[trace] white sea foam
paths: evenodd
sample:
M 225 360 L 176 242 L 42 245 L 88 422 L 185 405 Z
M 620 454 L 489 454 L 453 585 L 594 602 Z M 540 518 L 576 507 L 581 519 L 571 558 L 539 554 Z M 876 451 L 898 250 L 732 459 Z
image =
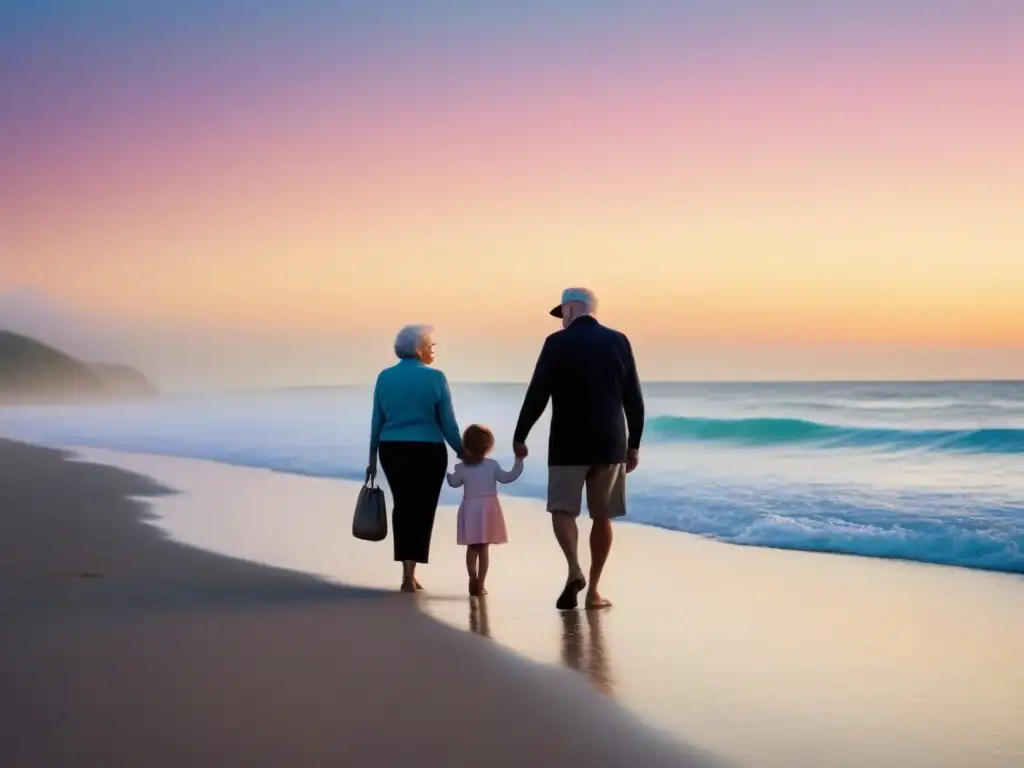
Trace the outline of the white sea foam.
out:
M 631 477 L 630 520 L 693 533 L 738 544 L 877 556 L 1024 573 L 1024 457 L 1017 439 L 1024 439 L 1024 384 L 813 385 L 649 385 L 646 389 L 650 419 L 639 471 Z M 364 388 L 288 390 L 171 398 L 158 402 L 102 406 L 0 409 L 0 432 L 6 436 L 54 445 L 76 445 L 200 458 L 291 473 L 361 479 L 366 462 L 370 391 Z M 519 385 L 453 386 L 459 421 L 488 423 L 498 436 L 495 458 L 509 463 L 511 433 L 524 390 Z M 506 490 L 517 495 L 544 496 L 546 420 L 531 434 L 531 456 L 524 477 Z M 447 489 L 443 499 L 456 500 Z

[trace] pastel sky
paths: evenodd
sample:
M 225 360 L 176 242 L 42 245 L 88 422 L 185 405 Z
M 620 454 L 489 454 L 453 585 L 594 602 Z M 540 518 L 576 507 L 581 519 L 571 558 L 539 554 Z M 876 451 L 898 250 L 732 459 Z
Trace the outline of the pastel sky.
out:
M 961 2 L 591 1 L 578 0 L 330 2 L 37 0 L 0 3 L 0 323 L 30 328 L 92 356 L 124 355 L 175 382 L 308 383 L 367 380 L 389 360 L 392 334 L 406 321 L 436 324 L 441 361 L 452 379 L 525 380 L 551 320 L 545 315 L 564 285 L 587 284 L 601 297 L 601 317 L 632 336 L 645 379 L 1024 377 L 1024 2 L 971 0 Z

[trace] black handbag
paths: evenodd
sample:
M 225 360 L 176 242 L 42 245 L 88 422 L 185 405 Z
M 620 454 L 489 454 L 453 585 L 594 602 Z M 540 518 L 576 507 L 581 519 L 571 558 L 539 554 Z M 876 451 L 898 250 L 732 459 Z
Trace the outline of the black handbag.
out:
M 366 480 L 358 495 L 353 518 L 352 533 L 355 538 L 367 541 L 376 542 L 386 539 L 388 532 L 387 512 L 385 495 L 382 489 L 376 485 L 373 477 L 368 475 Z

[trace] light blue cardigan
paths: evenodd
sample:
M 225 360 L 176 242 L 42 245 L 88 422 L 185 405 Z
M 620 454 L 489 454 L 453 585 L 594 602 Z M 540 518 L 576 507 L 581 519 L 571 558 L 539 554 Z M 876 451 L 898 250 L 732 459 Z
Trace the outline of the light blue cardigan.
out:
M 378 375 L 374 389 L 370 447 L 370 466 L 375 468 L 378 449 L 381 442 L 405 441 L 416 442 L 448 443 L 458 455 L 462 449 L 461 434 L 455 417 L 449 385 L 443 373 L 424 364 L 416 358 L 400 359 L 397 364 L 385 369 Z

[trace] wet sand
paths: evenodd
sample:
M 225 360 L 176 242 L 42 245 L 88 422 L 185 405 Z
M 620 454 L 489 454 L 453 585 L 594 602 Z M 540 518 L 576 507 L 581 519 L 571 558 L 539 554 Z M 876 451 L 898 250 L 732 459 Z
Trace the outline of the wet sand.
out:
M 401 596 L 324 581 L 317 576 L 232 558 L 176 542 L 148 523 L 147 502 L 196 500 L 194 491 L 117 468 L 69 461 L 55 451 L 0 441 L 0 764 L 7 768 L 46 768 L 50 766 L 254 766 L 541 765 L 700 765 L 695 752 L 646 727 L 608 698 L 594 693 L 579 676 L 524 660 L 430 618 Z M 248 495 L 229 468 L 223 478 L 238 494 L 220 499 L 233 507 Z M 276 500 L 283 514 L 300 503 L 287 497 Z
M 620 704 L 648 724 L 718 759 L 747 766 L 1015 766 L 1024 763 L 1024 578 L 892 561 L 737 547 L 638 525 L 619 524 L 604 591 L 616 604 L 606 612 L 558 613 L 552 606 L 564 574 L 546 513 L 536 501 L 505 498 L 511 544 L 493 550 L 490 595 L 482 601 L 467 598 L 461 551 L 454 543 L 454 509 L 440 509 L 430 563 L 419 574 L 428 591 L 415 597 L 396 595 L 357 603 L 395 602 L 461 630 L 472 648 L 503 648 L 515 652 L 526 670 L 537 671 L 530 661 L 574 678 L 596 700 Z M 397 576 L 388 542 L 373 544 L 352 540 L 349 529 L 357 484 L 308 478 L 192 460 L 84 450 L 81 456 L 154 478 L 184 492 L 150 499 L 160 527 L 181 541 L 365 590 L 394 590 Z M 558 757 L 543 757 L 538 764 L 560 765 Z

